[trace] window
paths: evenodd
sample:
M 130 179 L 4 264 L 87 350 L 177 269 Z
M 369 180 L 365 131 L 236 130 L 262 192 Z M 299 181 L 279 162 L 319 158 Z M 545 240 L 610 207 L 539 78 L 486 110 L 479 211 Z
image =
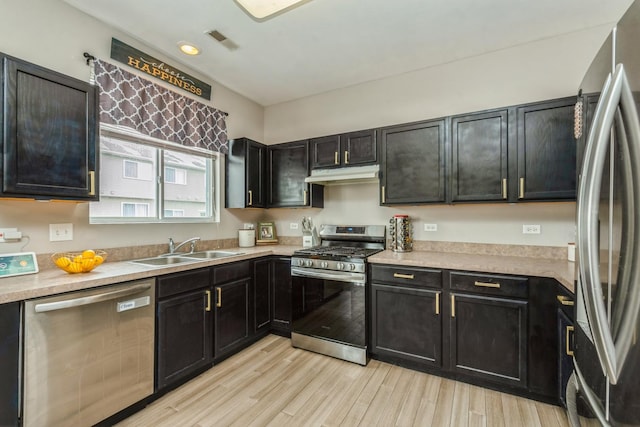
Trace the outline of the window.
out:
M 132 131 L 103 125 L 100 138 L 100 201 L 90 203 L 90 223 L 176 222 L 212 222 L 217 220 L 215 213 L 215 202 L 218 192 L 215 186 L 216 164 L 214 155 L 203 150 L 189 148 L 151 138 Z

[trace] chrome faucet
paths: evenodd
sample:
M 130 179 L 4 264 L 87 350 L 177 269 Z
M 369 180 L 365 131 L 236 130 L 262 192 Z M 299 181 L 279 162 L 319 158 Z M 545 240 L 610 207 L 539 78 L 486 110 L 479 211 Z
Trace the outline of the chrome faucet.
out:
M 195 249 L 196 244 L 200 239 L 200 237 L 195 237 L 188 239 L 181 243 L 177 245 L 176 245 L 174 241 L 170 236 L 169 241 L 169 254 L 174 254 L 180 248 L 188 243 L 190 243 L 190 249 L 189 253 L 193 253 Z

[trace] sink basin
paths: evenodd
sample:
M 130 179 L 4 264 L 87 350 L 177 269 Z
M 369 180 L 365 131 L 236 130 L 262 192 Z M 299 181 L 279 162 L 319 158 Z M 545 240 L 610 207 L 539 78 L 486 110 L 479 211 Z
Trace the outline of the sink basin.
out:
M 163 266 L 194 262 L 196 262 L 196 259 L 179 256 L 160 256 L 156 257 L 134 260 L 130 262 L 136 263 L 153 266 Z
M 242 252 L 223 251 L 215 250 L 206 251 L 196 252 L 182 255 L 185 257 L 203 259 L 214 259 L 221 258 L 238 255 L 242 254 Z

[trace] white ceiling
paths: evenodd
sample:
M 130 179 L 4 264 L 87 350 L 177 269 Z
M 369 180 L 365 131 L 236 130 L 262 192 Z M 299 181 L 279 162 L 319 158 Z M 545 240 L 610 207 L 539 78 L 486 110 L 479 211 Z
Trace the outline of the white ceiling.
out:
M 64 0 L 70 4 L 126 33 L 163 53 L 264 106 L 275 104 L 390 76 L 396 75 L 530 42 L 617 21 L 632 0 L 315 0 L 261 23 L 254 21 L 232 0 Z M 202 53 L 195 57 L 186 57 L 177 50 L 177 41 L 186 40 L 200 46 Z M 234 50 L 229 50 L 204 33 L 216 29 L 239 46 Z

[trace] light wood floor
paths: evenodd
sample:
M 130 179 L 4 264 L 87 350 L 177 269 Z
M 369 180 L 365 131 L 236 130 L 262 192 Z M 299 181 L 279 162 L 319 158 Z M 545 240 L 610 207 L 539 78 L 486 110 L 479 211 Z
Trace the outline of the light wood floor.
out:
M 183 386 L 164 396 L 143 410 L 122 422 L 119 426 L 320 426 L 463 426 L 510 427 L 515 426 L 568 427 L 566 416 L 562 408 L 402 368 L 373 360 L 365 367 L 306 351 L 292 348 L 288 339 L 271 335 L 221 363 Z

